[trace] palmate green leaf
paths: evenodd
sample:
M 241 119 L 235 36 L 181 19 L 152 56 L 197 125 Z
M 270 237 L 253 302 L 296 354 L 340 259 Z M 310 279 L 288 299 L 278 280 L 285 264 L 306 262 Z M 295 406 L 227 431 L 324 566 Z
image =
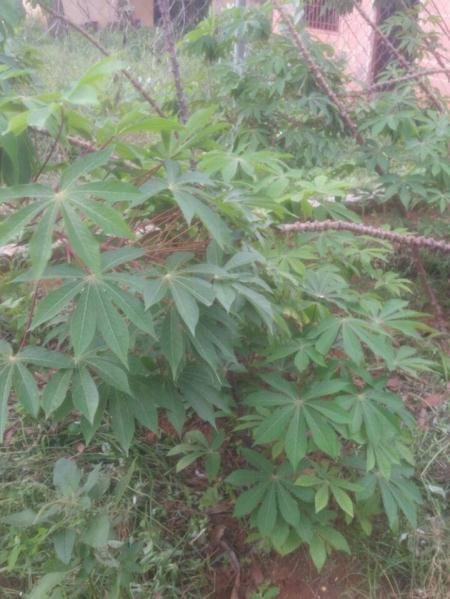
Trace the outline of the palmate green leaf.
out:
M 94 181 L 81 185 L 76 188 L 76 192 L 77 196 L 81 195 L 86 196 L 93 196 L 111 202 L 126 202 L 139 203 L 144 201 L 148 198 L 143 192 L 129 183 L 116 180 L 108 180 L 106 181 Z
M 53 195 L 53 191 L 50 187 L 36 183 L 31 184 L 15 185 L 0 188 L 0 203 L 17 199 L 30 198 L 45 198 L 50 199 Z
M 60 352 L 49 350 L 39 346 L 28 346 L 24 348 L 17 354 L 17 358 L 26 363 L 28 363 L 45 368 L 58 369 L 68 369 L 73 368 L 74 365 L 70 357 Z
M 85 277 L 85 273 L 83 271 L 72 264 L 59 264 L 48 266 L 39 278 L 39 280 L 69 279 L 72 280 L 81 279 Z M 29 282 L 35 280 L 36 278 L 33 274 L 32 270 L 28 270 L 14 279 L 14 283 L 21 282 Z
M 74 373 L 72 387 L 72 400 L 75 407 L 78 410 L 82 413 L 91 424 L 94 420 L 99 404 L 99 395 L 97 387 L 92 377 L 86 367 Z
M 180 275 L 175 278 L 176 285 L 182 287 L 199 302 L 207 306 L 211 306 L 215 298 L 215 294 L 212 285 L 208 282 L 197 277 L 189 277 Z
M 170 291 L 177 310 L 180 316 L 186 324 L 192 335 L 195 335 L 195 331 L 199 318 L 199 309 L 196 301 L 190 293 L 186 291 L 184 287 L 175 283 L 171 282 L 170 287 Z
M 39 279 L 44 271 L 51 257 L 52 251 L 52 236 L 58 210 L 58 207 L 53 203 L 41 216 L 39 221 L 28 245 L 28 249 L 32 264 L 32 268 L 35 279 Z
M 221 456 L 219 452 L 213 452 L 206 455 L 205 460 L 205 470 L 207 474 L 209 480 L 213 480 L 217 477 L 220 470 L 221 460 Z
M 275 526 L 277 517 L 276 484 L 270 484 L 266 492 L 256 515 L 256 525 L 263 536 L 269 536 Z
M 328 484 L 324 484 L 320 486 L 315 495 L 315 512 L 317 513 L 323 510 L 327 506 L 329 499 L 329 488 Z
M 290 406 L 286 406 L 275 411 L 258 426 L 253 431 L 255 442 L 259 444 L 263 444 L 272 442 L 279 438 L 282 434 L 293 415 L 294 408 Z
M 106 234 L 113 236 L 128 238 L 132 239 L 135 235 L 123 218 L 120 212 L 109 206 L 89 199 L 80 198 L 76 196 L 70 198 L 71 205 L 80 208 L 83 213 L 87 216 Z
M 349 554 L 351 553 L 349 546 L 344 536 L 338 531 L 330 527 L 326 526 L 322 526 L 320 529 L 320 535 L 330 546 L 339 551 L 343 551 Z
M 104 150 L 90 153 L 78 159 L 65 169 L 61 177 L 60 186 L 61 190 L 65 190 L 72 186 L 73 183 L 85 175 L 106 164 L 109 160 L 112 154 L 113 148 L 109 148 Z
M 0 442 L 2 442 L 4 434 L 8 424 L 8 400 L 11 392 L 12 384 L 13 368 L 6 366 L 0 372 Z
M 28 205 L 21 209 L 14 212 L 0 223 L 0 245 L 5 245 L 21 233 L 26 226 L 28 224 L 41 212 L 45 209 L 47 203 L 40 203 L 36 205 L 34 203 Z
M 277 495 L 277 500 L 279 511 L 282 516 L 287 523 L 295 527 L 297 526 L 300 520 L 300 512 L 296 501 L 288 491 L 284 488 L 282 484 L 278 484 L 276 489 Z
M 223 220 L 210 208 L 206 204 L 200 203 L 197 205 L 196 212 L 197 216 L 219 246 L 223 248 L 230 244 L 231 238 L 231 234 L 229 229 Z
M 93 422 L 91 423 L 85 418 L 83 416 L 81 417 L 80 428 L 84 438 L 86 444 L 90 444 L 101 424 L 105 412 L 106 404 L 106 399 L 104 396 L 100 396 L 100 400 L 98 408 Z
M 306 423 L 303 413 L 299 409 L 295 409 L 292 415 L 285 437 L 284 446 L 286 454 L 293 468 L 297 468 L 300 462 L 306 454 L 308 445 Z
M 312 438 L 317 447 L 335 459 L 338 457 L 340 450 L 340 445 L 336 434 L 331 426 L 326 421 L 323 417 L 309 409 L 305 409 L 304 412 L 308 428 L 311 432 Z
M 101 257 L 101 268 L 102 272 L 109 271 L 125 263 L 133 261 L 145 255 L 145 253 L 141 248 L 125 247 L 119 249 L 102 252 Z
M 95 298 L 97 321 L 99 329 L 106 344 L 117 356 L 126 367 L 128 367 L 128 353 L 130 340 L 128 328 L 124 320 L 119 314 L 112 304 L 107 294 L 100 288 L 96 285 L 95 290 Z
M 158 409 L 158 397 L 152 396 L 152 389 L 149 385 L 139 384 L 133 384 L 133 394 L 130 399 L 133 413 L 136 420 L 143 426 L 157 434 L 159 432 Z
M 40 325 L 48 321 L 65 310 L 69 304 L 81 291 L 83 287 L 83 282 L 68 282 L 50 293 L 42 300 L 38 303 L 34 317 L 31 325 L 31 329 L 34 329 Z
M 329 352 L 337 337 L 340 329 L 340 323 L 338 319 L 333 316 L 323 320 L 314 332 L 318 339 L 316 342 L 315 347 L 320 354 L 325 355 Z
M 57 410 L 62 404 L 66 398 L 72 377 L 73 371 L 71 370 L 63 370 L 58 372 L 50 379 L 45 388 L 42 395 L 42 406 L 47 417 Z
M 262 476 L 260 472 L 254 470 L 244 469 L 239 469 L 232 472 L 225 480 L 226 483 L 237 486 L 251 485 L 261 480 Z
M 135 428 L 135 421 L 132 402 L 125 396 L 114 391 L 110 399 L 110 409 L 112 421 L 112 427 L 114 436 L 124 451 L 128 453 L 130 447 L 134 436 Z
M 341 330 L 343 347 L 346 354 L 357 364 L 361 364 L 364 357 L 364 353 L 362 348 L 361 343 L 355 333 L 352 329 L 349 323 L 343 322 Z
M 89 367 L 93 369 L 106 384 L 126 394 L 131 395 L 131 391 L 129 385 L 127 373 L 116 363 L 115 363 L 110 359 L 97 356 L 89 356 Z
M 100 254 L 98 244 L 86 226 L 81 220 L 75 211 L 66 203 L 62 205 L 62 210 L 64 221 L 64 225 L 71 247 L 75 253 L 89 269 L 95 272 L 100 271 Z
M 145 311 L 144 306 L 138 298 L 124 291 L 117 286 L 110 283 L 105 283 L 103 287 L 106 293 L 115 304 L 121 309 L 124 314 L 138 329 L 147 333 L 153 337 L 155 337 L 155 332 L 151 313 Z
M 96 329 L 96 312 L 95 291 L 92 285 L 87 285 L 86 289 L 82 292 L 77 301 L 75 309 L 70 317 L 69 328 L 70 338 L 74 351 L 76 357 L 81 356 L 87 349 L 91 343 L 94 337 Z
M 315 535 L 309 543 L 309 552 L 314 564 L 319 572 L 320 572 L 327 558 L 326 546 L 322 538 L 317 535 Z
M 233 286 L 235 290 L 243 296 L 257 311 L 270 332 L 273 327 L 273 316 L 272 304 L 260 293 L 246 286 L 236 282 Z
M 343 511 L 347 514 L 353 519 L 354 513 L 353 504 L 351 499 L 349 495 L 343 490 L 336 486 L 332 485 L 331 487 L 331 491 L 336 501 Z
M 39 390 L 35 381 L 34 377 L 27 368 L 19 362 L 15 364 L 13 382 L 14 388 L 21 403 L 25 410 L 34 417 L 36 417 L 39 411 Z
M 6 341 L 2 339 L 0 339 L 0 365 L 4 362 L 8 362 L 10 357 L 13 355 L 13 349 L 11 345 Z
M 184 336 L 182 330 L 182 326 L 177 312 L 173 307 L 165 317 L 162 328 L 160 340 L 162 352 L 168 361 L 171 368 L 173 379 L 176 380 L 185 351 L 185 347 Z
M 388 481 L 380 480 L 379 483 L 384 509 L 388 518 L 389 524 L 392 530 L 397 530 L 398 526 L 398 508 L 397 503 L 394 498 L 387 482 Z
M 159 278 L 161 279 L 150 280 L 145 283 L 144 292 L 144 301 L 146 310 L 155 304 L 161 301 L 166 295 L 168 291 L 168 285 L 165 278 Z

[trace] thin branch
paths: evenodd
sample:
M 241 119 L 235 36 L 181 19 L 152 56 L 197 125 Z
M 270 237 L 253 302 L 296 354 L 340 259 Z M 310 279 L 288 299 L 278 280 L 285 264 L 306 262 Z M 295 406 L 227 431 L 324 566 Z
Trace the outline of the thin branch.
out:
M 182 83 L 178 58 L 176 50 L 176 46 L 170 10 L 169 0 L 157 0 L 161 15 L 163 24 L 164 34 L 166 47 L 170 58 L 172 74 L 174 80 L 178 106 L 182 122 L 186 123 L 188 119 L 188 111 L 187 102 Z
M 60 19 L 90 42 L 94 46 L 105 56 L 111 56 L 110 52 L 103 46 L 91 35 L 81 27 L 63 15 L 56 12 L 52 9 L 39 2 L 38 1 L 39 6 L 45 11 L 50 14 L 56 19 Z M 120 72 L 133 86 L 151 106 L 159 116 L 163 117 L 165 116 L 162 110 L 154 99 L 144 88 L 137 79 L 132 76 L 126 69 L 121 69 Z
M 369 94 L 378 91 L 383 91 L 383 88 L 387 86 L 393 86 L 405 82 L 438 74 L 443 74 L 450 75 L 450 68 L 438 68 L 408 74 L 376 83 L 357 91 L 345 92 L 339 93 L 339 97 L 358 96 L 362 93 Z
M 19 351 L 24 347 L 27 341 L 30 331 L 30 329 L 36 307 L 39 290 L 39 280 L 36 284 L 32 298 L 32 303 L 28 315 L 27 321 L 23 335 L 19 345 Z
M 61 120 L 57 134 L 46 157 L 41 165 L 39 169 L 33 178 L 33 182 L 37 181 L 43 172 L 52 156 L 57 147 L 61 137 L 64 125 L 64 115 L 61 109 Z
M 403 234 L 385 230 L 381 228 L 344 221 L 325 220 L 324 221 L 297 222 L 278 226 L 278 229 L 283 232 L 319 232 L 331 230 L 345 230 L 360 235 L 364 235 L 389 241 L 393 243 L 415 248 L 425 248 L 446 253 L 450 253 L 450 243 L 443 240 L 438 240 L 430 237 L 420 236 L 409 234 Z

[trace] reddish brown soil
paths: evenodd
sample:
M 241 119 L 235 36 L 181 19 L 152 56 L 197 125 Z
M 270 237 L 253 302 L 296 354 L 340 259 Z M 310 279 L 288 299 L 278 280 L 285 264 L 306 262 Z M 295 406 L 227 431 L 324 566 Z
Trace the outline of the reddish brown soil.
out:
M 351 574 L 351 567 L 350 558 L 345 558 L 335 555 L 333 560 L 329 561 L 319 575 L 315 569 L 309 557 L 301 550 L 289 556 L 283 557 L 278 556 L 256 557 L 252 563 L 241 569 L 241 582 L 238 589 L 233 590 L 235 579 L 235 574 L 232 567 L 224 567 L 215 572 L 213 578 L 213 598 L 218 599 L 248 599 L 264 582 L 279 588 L 277 599 L 341 599 L 345 596 L 351 597 L 351 589 L 355 589 L 354 598 L 362 596 L 357 594 L 358 578 Z

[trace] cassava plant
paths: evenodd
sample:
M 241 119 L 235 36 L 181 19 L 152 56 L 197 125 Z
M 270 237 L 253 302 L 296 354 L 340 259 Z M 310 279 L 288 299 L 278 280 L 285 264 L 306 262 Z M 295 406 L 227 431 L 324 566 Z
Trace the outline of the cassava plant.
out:
M 187 79 L 185 88 L 190 114 L 175 114 L 162 104 L 135 86 L 114 109 L 109 98 L 126 69 L 120 58 L 106 56 L 69 88 L 51 94 L 9 95 L 0 105 L 0 119 L 8 136 L 34 135 L 39 159 L 26 178 L 7 179 L 0 189 L 0 245 L 13 244 L 17 251 L 1 272 L 8 281 L 8 292 L 21 295 L 20 313 L 5 311 L 0 349 L 0 432 L 3 437 L 18 411 L 36 420 L 66 423 L 79 417 L 85 442 L 95 444 L 97 430 L 108 426 L 126 454 L 142 427 L 161 435 L 160 421 L 163 416 L 187 442 L 175 446 L 170 454 L 185 454 L 178 463 L 178 471 L 199 460 L 210 479 L 218 476 L 234 504 L 234 516 L 247 518 L 267 545 L 284 554 L 306 544 L 319 570 L 332 550 L 350 551 L 344 531 L 355 519 L 369 535 L 373 516 L 384 511 L 393 530 L 404 520 L 415 527 L 420 493 L 413 480 L 414 460 L 410 447 L 415 422 L 399 395 L 388 389 L 388 376 L 395 372 L 412 378 L 435 367 L 419 350 L 423 337 L 434 332 L 405 298 L 410 289 L 402 277 L 389 271 L 390 241 L 317 228 L 301 235 L 280 233 L 276 226 L 294 217 L 321 221 L 327 218 L 359 223 L 362 218 L 342 200 L 364 179 L 367 190 L 383 201 L 396 196 L 409 209 L 422 200 L 446 209 L 445 188 L 449 175 L 443 156 L 450 132 L 433 108 L 422 109 L 410 85 L 395 98 L 389 93 L 352 111 L 358 127 L 370 139 L 359 145 L 288 37 L 271 34 L 265 12 L 240 12 L 220 20 L 217 28 L 207 20 L 185 38 L 178 49 L 207 55 L 200 67 L 207 85 L 203 89 Z M 327 57 L 328 49 L 308 39 L 309 47 L 334 90 L 342 90 L 345 78 L 342 62 Z M 232 60 L 232 45 L 243 24 L 249 33 L 246 63 L 239 74 Z M 185 429 L 191 418 L 217 429 L 213 435 Z M 224 445 L 234 455 L 233 466 L 220 455 Z M 382 159 L 387 167 L 381 176 L 375 168 Z

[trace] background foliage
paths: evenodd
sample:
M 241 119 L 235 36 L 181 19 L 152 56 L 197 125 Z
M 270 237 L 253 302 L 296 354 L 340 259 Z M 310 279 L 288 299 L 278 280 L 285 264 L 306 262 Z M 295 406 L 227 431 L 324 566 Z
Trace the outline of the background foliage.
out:
M 139 80 L 161 109 L 157 116 L 141 94 L 121 77 L 132 52 L 148 58 L 145 33 L 136 32 L 136 49 L 123 49 L 74 73 L 73 79 L 48 86 L 48 57 L 29 54 L 39 32 L 26 30 L 30 46 L 17 38 L 23 25 L 12 4 L 5 3 L 1 70 L 0 139 L 0 245 L 10 249 L 1 270 L 0 431 L 8 449 L 20 430 L 30 430 L 40 450 L 68 439 L 71 448 L 46 468 L 46 479 L 16 486 L 17 469 L 5 462 L 8 483 L 2 525 L 7 543 L 0 556 L 3 571 L 33 597 L 96 596 L 99 588 L 110 596 L 143 596 L 149 592 L 176 596 L 179 580 L 202 568 L 197 559 L 175 566 L 186 539 L 201 538 L 208 523 L 199 513 L 225 501 L 236 518 L 247 520 L 252 542 L 285 555 L 305 546 L 319 571 L 333 551 L 351 552 L 349 541 L 389 526 L 395 535 L 411 535 L 422 519 L 423 495 L 446 496 L 441 484 L 420 480 L 413 455 L 418 423 L 398 387 L 443 384 L 450 365 L 434 323 L 425 313 L 388 242 L 339 232 L 280 235 L 276 225 L 295 219 L 343 219 L 358 223 L 368 211 L 372 219 L 399 224 L 409 210 L 424 229 L 437 219 L 447 223 L 450 175 L 448 164 L 449 116 L 423 102 L 414 80 L 355 103 L 351 111 L 365 142 L 358 145 L 342 123 L 340 113 L 301 58 L 290 37 L 271 32 L 270 6 L 257 10 L 234 9 L 204 20 L 177 43 L 190 116 L 185 124 L 178 116 L 176 88 L 163 81 L 167 56 L 148 78 Z M 345 65 L 327 47 L 303 34 L 310 51 L 335 93 L 346 89 Z M 176 509 L 192 509 L 195 517 L 183 523 L 180 544 L 168 536 L 171 509 L 161 504 L 161 492 Z M 177 456 L 176 471 L 200 480 L 202 491 L 189 493 L 169 474 L 166 455 Z M 247 43 L 245 59 L 237 65 L 232 48 L 243 37 Z M 48 50 L 73 48 L 72 37 L 52 42 Z M 106 32 L 101 41 L 114 46 L 118 39 Z M 74 442 L 83 455 L 75 459 Z

